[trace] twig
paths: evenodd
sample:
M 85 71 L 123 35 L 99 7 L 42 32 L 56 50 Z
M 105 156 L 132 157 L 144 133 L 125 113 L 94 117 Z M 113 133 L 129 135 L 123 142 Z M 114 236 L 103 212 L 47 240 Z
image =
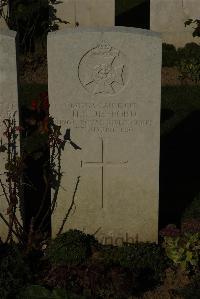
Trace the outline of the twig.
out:
M 78 187 L 80 180 L 80 175 L 79 177 L 78 175 L 77 180 L 75 188 L 73 195 L 71 204 L 67 212 L 65 217 L 64 218 L 61 226 L 57 234 L 58 237 L 61 234 L 65 224 L 73 207 L 75 202 L 75 198 Z
M 34 219 L 34 223 L 35 222 L 39 219 L 40 213 L 41 213 L 43 208 L 44 208 L 45 201 L 46 199 L 49 186 L 48 181 L 45 173 L 43 176 L 45 184 L 45 189 L 43 194 L 41 203 L 38 211 Z
M 3 213 L 0 213 L 0 217 L 8 227 L 12 230 L 13 234 L 17 237 L 20 242 L 21 240 L 21 236 L 20 236 L 15 232 L 13 228 L 10 228 L 10 226 L 8 222 L 2 214 Z
M 7 193 L 5 189 L 5 187 L 1 179 L 0 180 L 0 184 L 2 188 L 4 196 L 5 196 L 8 204 L 10 204 L 9 199 Z
M 59 148 L 58 166 L 58 175 L 57 173 L 58 178 L 57 187 L 55 191 L 51 206 L 49 207 L 40 224 L 39 228 L 40 230 L 44 222 L 48 216 L 49 215 L 51 216 L 55 208 L 56 203 L 59 190 L 60 186 L 61 178 L 62 178 L 61 167 L 61 149 Z

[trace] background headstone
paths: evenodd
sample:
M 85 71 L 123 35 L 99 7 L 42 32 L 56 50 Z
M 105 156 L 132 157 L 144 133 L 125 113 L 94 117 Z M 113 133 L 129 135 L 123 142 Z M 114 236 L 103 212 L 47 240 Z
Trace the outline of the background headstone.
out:
M 189 26 L 185 27 L 184 22 L 191 18 L 191 19 L 195 19 L 200 17 L 200 9 L 199 0 L 150 0 L 150 29 L 157 32 L 160 32 L 162 37 L 162 41 L 166 43 L 173 44 L 177 47 L 181 47 L 190 42 L 194 42 L 198 43 L 198 37 L 193 38 L 192 34 L 194 30 L 193 27 L 195 26 Z
M 15 42 L 16 32 L 2 29 L 0 32 L 0 136 L 4 144 L 4 140 L 3 132 L 5 132 L 5 127 L 3 124 L 3 120 L 13 115 L 14 112 L 17 111 L 16 116 L 16 120 L 18 123 L 18 96 L 17 77 L 16 54 L 16 44 Z M 2 182 L 6 184 L 5 179 L 6 179 L 3 173 L 5 169 L 6 156 L 4 153 L 0 153 L 0 170 Z M 5 217 L 8 221 L 7 211 L 8 205 L 4 196 L 0 196 L 0 211 Z M 2 219 L 0 219 L 0 235 L 1 239 L 5 239 L 7 235 L 7 227 L 4 223 Z M 3 193 L 1 189 L 0 194 Z
M 100 26 L 114 26 L 115 22 L 115 0 L 62 0 L 62 2 L 54 6 L 57 11 L 56 16 L 64 20 L 69 22 L 69 24 L 59 24 L 59 30 L 67 27 L 75 27 L 76 23 L 80 26 L 95 26 L 93 27 Z
M 161 80 L 161 40 L 158 34 L 146 30 L 120 27 L 107 29 L 68 29 L 49 34 L 47 43 L 48 53 L 48 83 L 51 114 L 62 127 L 62 133 L 67 128 L 71 128 L 71 138 L 82 150 L 74 150 L 71 145 L 67 145 L 61 159 L 63 175 L 56 209 L 52 219 L 52 231 L 55 236 L 70 206 L 72 199 L 77 177 L 81 176 L 73 208 L 64 229 L 77 228 L 89 233 L 97 232 L 96 237 L 103 243 L 112 243 L 117 244 L 123 241 L 132 242 L 137 240 L 142 241 L 156 241 L 158 226 L 159 152 Z

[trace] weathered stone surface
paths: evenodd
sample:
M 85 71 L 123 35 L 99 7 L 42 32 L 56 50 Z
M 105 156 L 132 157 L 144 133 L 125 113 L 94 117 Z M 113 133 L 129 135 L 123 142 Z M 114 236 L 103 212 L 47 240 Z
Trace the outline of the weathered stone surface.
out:
M 59 24 L 59 29 L 63 29 L 67 27 L 75 27 L 76 25 L 83 26 L 88 26 L 92 27 L 101 26 L 114 26 L 115 22 L 115 0 L 64 0 L 59 4 L 54 6 L 57 11 L 56 15 L 60 18 L 69 22 L 69 24 Z
M 154 31 L 162 33 L 162 41 L 166 43 L 174 44 L 176 47 L 180 47 L 184 46 L 187 42 L 198 42 L 198 37 L 193 38 L 192 33 L 194 31 L 193 26 L 189 26 L 185 27 L 184 22 L 191 18 L 192 19 L 199 18 L 200 14 L 200 9 L 199 0 L 150 0 L 150 29 Z
M 16 121 L 18 121 L 18 98 L 17 79 L 16 56 L 16 49 L 15 40 L 16 32 L 8 30 L 0 30 L 0 138 L 2 138 L 2 142 L 6 141 L 5 137 L 3 134 L 5 131 L 5 127 L 3 124 L 3 120 L 13 115 L 16 110 Z M 0 159 L 1 179 L 3 184 L 7 184 L 5 175 L 3 174 L 5 170 L 6 156 L 4 153 L 0 153 Z M 8 220 L 7 210 L 8 206 L 5 196 L 0 196 L 0 211 L 5 217 Z M 7 235 L 7 227 L 4 223 L 0 217 L 0 235 L 1 239 L 5 239 Z M 2 189 L 0 185 L 0 194 L 3 194 Z
M 158 219 L 159 158 L 160 108 L 161 84 L 161 40 L 158 34 L 146 30 L 120 27 L 95 29 L 69 29 L 48 34 L 48 81 L 51 112 L 58 124 L 62 125 L 63 134 L 67 128 L 71 128 L 71 139 L 83 149 L 76 150 L 68 143 L 61 159 L 63 175 L 56 209 L 52 218 L 52 224 L 53 236 L 57 232 L 71 203 L 77 177 L 81 176 L 72 211 L 64 229 L 77 228 L 93 234 L 97 231 L 96 237 L 103 243 L 119 244 L 123 241 L 157 241 Z

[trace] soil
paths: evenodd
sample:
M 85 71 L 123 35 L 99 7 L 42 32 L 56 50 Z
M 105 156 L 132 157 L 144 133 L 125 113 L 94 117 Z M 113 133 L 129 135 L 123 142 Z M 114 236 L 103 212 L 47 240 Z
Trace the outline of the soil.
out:
M 182 80 L 178 77 L 180 76 L 180 72 L 178 71 L 177 67 L 163 67 L 162 69 L 161 78 L 161 82 L 162 86 L 172 86 L 189 85 L 196 85 L 196 83 L 189 79 L 186 79 Z
M 161 82 L 162 86 L 171 85 L 181 85 L 181 80 L 178 78 L 179 74 L 179 73 L 176 67 L 163 67 L 162 69 L 161 78 Z

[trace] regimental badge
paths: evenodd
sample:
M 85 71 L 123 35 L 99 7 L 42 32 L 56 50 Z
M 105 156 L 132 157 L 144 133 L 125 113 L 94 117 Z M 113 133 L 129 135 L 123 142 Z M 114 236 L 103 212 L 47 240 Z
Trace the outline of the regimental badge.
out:
M 127 79 L 127 60 L 124 54 L 120 51 L 109 45 L 106 41 L 102 41 L 98 46 L 90 50 L 85 54 L 84 54 L 79 63 L 78 70 L 78 74 L 80 82 L 85 89 L 90 93 L 94 95 L 100 94 L 104 95 L 113 95 L 119 92 L 125 86 Z

